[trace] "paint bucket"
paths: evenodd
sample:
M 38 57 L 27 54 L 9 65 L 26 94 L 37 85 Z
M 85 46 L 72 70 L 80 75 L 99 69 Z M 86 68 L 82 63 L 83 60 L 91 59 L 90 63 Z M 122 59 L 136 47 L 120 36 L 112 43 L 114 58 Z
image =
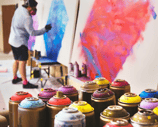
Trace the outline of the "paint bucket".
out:
M 67 97 L 65 96 L 67 95 L 62 95 L 64 94 L 60 91 L 57 91 L 56 95 L 51 98 L 50 99 L 47 103 L 47 109 L 48 123 L 48 127 L 54 127 L 54 123 L 55 115 L 65 107 L 67 107 L 71 104 L 71 100 Z
M 114 119 L 124 119 L 129 120 L 130 119 L 130 115 L 122 106 L 116 105 L 112 105 L 108 106 L 105 110 L 104 108 L 104 111 L 100 113 L 100 127 L 102 127 L 106 124 L 109 123 Z
M 85 101 L 74 101 L 76 102 L 72 102 L 74 103 L 72 104 L 68 107 L 76 108 L 85 115 L 86 119 L 86 127 L 95 127 L 95 121 L 94 108 L 89 104 Z
M 102 77 L 97 77 L 99 78 L 96 78 L 92 81 L 94 81 L 98 84 L 100 88 L 109 88 L 110 84 L 110 83 L 106 78 Z
M 125 119 L 116 119 L 112 120 L 109 124 L 108 122 L 104 127 L 134 127 Z
M 116 80 L 112 82 L 110 86 L 110 90 L 112 90 L 115 94 L 116 100 L 116 104 L 118 104 L 118 99 L 125 93 L 130 92 L 130 86 L 128 82 L 124 80 L 120 79 L 116 79 Z
M 63 94 L 67 96 L 71 101 L 78 101 L 78 92 L 76 88 L 70 85 L 66 85 L 66 86 L 59 87 L 58 90 L 59 91 L 63 92 Z
M 9 121 L 10 127 L 17 127 L 18 125 L 18 107 L 19 103 L 27 97 L 32 97 L 32 95 L 27 92 L 19 91 L 17 92 L 10 98 L 9 103 Z
M 137 112 L 138 112 L 138 105 L 140 104 L 141 100 L 141 98 L 137 95 L 133 93 L 126 93 L 120 97 L 118 101 L 118 104 L 127 110 L 128 113 L 129 111 L 131 117 L 132 116 Z
M 40 99 L 33 97 L 29 97 L 25 98 L 23 101 L 22 100 L 18 106 L 18 127 L 47 127 L 46 116 L 46 107 L 44 102 Z
M 97 90 L 99 88 L 99 84 L 98 86 L 94 81 L 88 81 L 84 83 L 80 88 L 80 95 L 81 101 L 85 101 L 90 104 L 91 104 L 91 96 L 95 90 Z
M 141 102 L 139 106 L 138 105 L 138 110 L 152 110 L 156 107 L 158 106 L 158 99 L 156 98 L 146 98 L 142 101 Z
M 142 99 L 149 98 L 158 98 L 158 91 L 151 89 L 146 89 L 139 94 L 139 95 Z
M 131 124 L 135 127 L 158 127 L 158 116 L 157 115 L 152 112 L 154 111 L 140 110 L 142 111 L 138 111 L 133 117 L 131 117 L 130 121 L 131 119 Z
M 0 127 L 7 127 L 8 125 L 8 124 L 7 120 L 4 116 L 0 115 Z
M 38 98 L 42 100 L 43 102 L 47 103 L 48 100 L 56 94 L 56 90 L 54 90 L 51 88 L 46 88 L 38 94 Z
M 85 115 L 83 114 L 75 108 L 65 107 L 67 108 L 63 108 L 62 111 L 61 111 L 57 114 L 56 114 L 54 123 L 54 127 L 86 127 Z
M 116 103 L 115 96 L 114 92 L 113 92 L 110 90 L 106 88 L 100 88 L 94 92 L 91 97 L 91 104 L 93 108 L 94 106 L 94 108 L 96 123 L 99 124 L 100 118 L 100 113 L 106 108 L 110 105 L 115 105 Z
M 0 115 L 4 116 L 7 120 L 8 126 L 9 124 L 9 110 L 2 110 L 1 112 L 0 110 Z

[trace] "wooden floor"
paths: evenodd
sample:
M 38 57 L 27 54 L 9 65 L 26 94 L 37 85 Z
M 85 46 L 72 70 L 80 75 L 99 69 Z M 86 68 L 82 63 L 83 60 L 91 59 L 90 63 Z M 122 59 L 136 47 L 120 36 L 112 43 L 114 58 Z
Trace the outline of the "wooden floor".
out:
M 39 79 L 31 79 L 30 81 L 30 67 L 28 66 L 26 67 L 27 73 L 27 78 L 29 81 L 30 82 L 34 84 L 39 85 L 39 88 L 37 89 L 23 89 L 22 86 L 22 82 L 18 84 L 14 85 L 13 85 L 11 81 L 12 81 L 13 74 L 12 73 L 12 66 L 14 59 L 13 61 L 12 53 L 8 54 L 6 54 L 0 53 L 0 67 L 5 68 L 7 68 L 7 72 L 3 73 L 0 72 L 0 110 L 4 110 L 4 109 L 8 110 L 9 108 L 8 101 L 9 103 L 9 98 L 18 91 L 23 91 L 28 92 L 34 96 L 34 97 L 38 97 L 37 96 L 41 90 L 41 83 L 36 81 Z M 62 86 L 59 82 L 58 82 L 52 77 L 51 76 L 49 82 L 48 80 L 44 88 L 50 88 L 57 89 Z M 44 71 L 43 72 L 42 70 L 42 74 L 45 78 L 46 74 Z M 19 73 L 18 71 L 18 76 L 21 77 Z

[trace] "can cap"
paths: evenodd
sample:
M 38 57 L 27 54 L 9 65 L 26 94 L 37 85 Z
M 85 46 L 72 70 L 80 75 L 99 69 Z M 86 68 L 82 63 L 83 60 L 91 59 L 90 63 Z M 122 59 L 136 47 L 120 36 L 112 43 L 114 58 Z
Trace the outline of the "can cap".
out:
M 49 98 L 53 97 L 56 93 L 56 90 L 55 90 L 51 88 L 46 88 L 37 95 L 41 98 Z
M 114 119 L 114 120 L 110 122 L 114 125 L 121 126 L 125 126 L 129 124 L 127 120 L 125 119 Z
M 94 108 L 89 104 L 85 101 L 74 101 L 76 102 L 72 102 L 74 103 L 69 106 L 70 107 L 76 108 L 83 113 L 86 113 L 94 111 Z
M 139 96 L 142 98 L 155 98 L 153 97 L 157 98 L 158 96 L 158 92 L 156 90 L 150 89 L 146 89 L 140 93 Z
M 103 77 L 99 77 L 97 78 L 96 78 L 92 81 L 94 81 L 99 85 L 107 85 L 111 83 L 105 78 Z
M 82 92 L 83 91 L 92 93 L 99 88 L 99 85 L 95 83 L 97 82 L 92 81 L 89 81 L 85 82 L 81 87 Z
M 24 108 L 28 108 L 26 109 L 30 108 L 28 109 L 32 108 L 36 108 L 45 106 L 45 103 L 40 99 L 33 97 L 28 97 L 26 98 L 22 101 L 21 102 L 19 105 L 19 107 Z
M 74 87 L 70 85 L 66 85 L 66 86 L 59 87 L 58 90 L 58 91 L 62 91 L 64 93 L 62 94 L 68 95 L 66 94 L 71 94 L 78 93 L 77 89 Z
M 158 106 L 158 99 L 156 98 L 146 98 L 142 101 L 141 102 L 139 106 L 141 108 L 145 109 L 152 110 L 156 107 Z
M 12 95 L 10 99 L 13 101 L 21 101 L 25 99 L 27 97 L 32 97 L 32 95 L 27 92 L 21 91 L 16 92 L 14 95 Z
M 111 83 L 111 86 L 116 87 L 122 87 L 129 86 L 129 83 L 126 81 L 122 79 L 117 79 Z

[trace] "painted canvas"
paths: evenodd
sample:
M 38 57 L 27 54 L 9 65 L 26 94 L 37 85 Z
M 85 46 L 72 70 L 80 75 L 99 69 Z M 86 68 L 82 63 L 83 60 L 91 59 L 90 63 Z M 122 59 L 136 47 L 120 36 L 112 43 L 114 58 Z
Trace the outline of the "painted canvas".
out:
M 72 59 L 70 60 L 74 63 L 76 60 L 81 67 L 82 62 L 83 63 L 87 64 L 89 69 L 90 76 L 93 80 L 97 76 L 101 76 L 107 78 L 111 83 L 115 79 L 121 70 L 124 70 L 123 66 L 126 62 L 126 59 L 134 53 L 133 47 L 137 44 L 143 45 L 147 40 L 148 38 L 152 39 L 149 36 L 144 34 L 147 31 L 151 32 L 152 27 L 148 25 L 151 24 L 157 20 L 156 9 L 157 1 L 155 5 L 152 0 L 97 0 L 93 1 L 87 0 L 81 0 L 80 11 L 83 10 L 85 11 L 80 12 L 79 16 L 77 29 L 73 51 Z M 89 6 L 90 12 L 85 5 L 88 1 L 93 6 Z M 85 23 L 80 24 L 80 20 L 82 23 L 83 18 L 85 19 Z M 86 13 L 86 9 L 89 14 L 88 16 L 84 14 Z M 151 41 L 147 41 L 149 47 L 150 45 Z M 125 75 L 121 78 L 128 78 Z M 156 35 L 153 37 L 157 39 Z M 137 71 L 135 68 L 135 74 Z M 150 31 L 149 27 L 151 27 Z M 144 53 L 145 56 L 145 50 Z

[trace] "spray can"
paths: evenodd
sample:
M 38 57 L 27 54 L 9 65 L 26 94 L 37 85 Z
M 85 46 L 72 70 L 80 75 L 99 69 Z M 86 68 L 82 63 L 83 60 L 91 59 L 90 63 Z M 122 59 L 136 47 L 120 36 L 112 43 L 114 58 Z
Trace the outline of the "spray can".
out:
M 51 88 L 46 88 L 38 94 L 38 98 L 42 100 L 43 102 L 47 103 L 48 100 L 56 94 L 56 90 L 54 90 Z
M 76 78 L 80 76 L 79 66 L 77 62 L 75 62 L 74 67 L 74 77 L 76 77 Z
M 108 122 L 104 127 L 134 127 L 125 119 L 116 119 L 112 120 L 109 124 Z
M 115 95 L 112 91 L 106 88 L 100 88 L 94 92 L 91 97 L 91 104 L 93 108 L 94 106 L 95 115 L 96 123 L 99 123 L 100 119 L 100 113 L 106 108 L 110 105 L 114 105 L 116 104 Z
M 138 105 L 140 104 L 141 100 L 141 98 L 137 95 L 134 93 L 126 93 L 120 97 L 118 101 L 118 104 L 127 110 L 128 113 L 129 111 L 131 118 L 137 111 L 138 113 Z
M 87 77 L 87 68 L 86 64 L 82 63 L 82 67 L 81 72 L 82 76 Z
M 63 94 L 67 96 L 71 101 L 78 101 L 78 92 L 76 88 L 70 85 L 66 85 L 66 86 L 59 87 L 58 90 L 59 91 L 63 92 Z
M 27 92 L 19 91 L 17 92 L 10 98 L 9 103 L 9 119 L 10 127 L 17 127 L 18 125 L 18 107 L 19 103 L 27 97 L 32 97 L 32 95 Z
M 9 124 L 9 110 L 2 110 L 1 112 L 0 110 L 0 115 L 4 116 L 7 120 L 8 126 Z
M 63 93 L 61 91 L 57 91 L 56 95 L 51 98 L 50 99 L 47 104 L 47 109 L 48 123 L 48 127 L 54 127 L 54 123 L 55 115 L 65 107 L 67 107 L 71 104 L 71 100 L 67 97 L 65 96 L 67 95 L 63 95 Z
M 74 71 L 74 67 L 72 63 L 69 63 L 68 71 L 69 75 L 73 75 Z
M 150 89 L 146 89 L 139 94 L 139 95 L 142 99 L 147 98 L 158 98 L 158 92 L 156 90 Z
M 33 97 L 28 97 L 26 98 L 22 101 L 21 102 L 18 107 L 18 127 L 45 127 L 47 126 L 46 119 L 46 107 L 44 102 L 40 99 Z
M 76 102 L 72 102 L 74 103 L 69 106 L 70 107 L 76 108 L 85 115 L 86 121 L 86 127 L 95 127 L 95 121 L 94 108 L 89 104 L 85 101 L 74 101 Z
M 8 124 L 7 120 L 4 116 L 0 115 L 0 127 L 7 127 L 8 125 Z
M 130 92 L 130 86 L 128 82 L 124 80 L 120 79 L 116 79 L 116 80 L 112 82 L 110 86 L 110 90 L 111 90 L 115 93 L 116 99 L 116 105 L 118 103 L 118 99 L 125 93 Z
M 109 88 L 110 84 L 110 83 L 107 79 L 103 77 L 98 77 L 100 78 L 96 78 L 92 81 L 94 81 L 98 84 L 100 88 Z
M 99 84 L 98 86 L 94 81 L 88 81 L 84 83 L 80 88 L 80 99 L 81 101 L 85 101 L 90 104 L 91 104 L 91 96 L 95 90 L 97 90 L 99 88 Z
M 67 108 L 63 108 L 62 111 L 59 112 L 55 117 L 54 127 L 86 127 L 85 124 L 86 123 L 85 119 L 85 115 L 83 114 L 75 108 L 65 107 Z
M 138 111 L 135 115 L 132 116 L 130 120 L 131 120 L 131 124 L 135 127 L 158 127 L 158 116 L 157 115 L 152 112 L 154 111 L 140 110 L 142 111 Z

